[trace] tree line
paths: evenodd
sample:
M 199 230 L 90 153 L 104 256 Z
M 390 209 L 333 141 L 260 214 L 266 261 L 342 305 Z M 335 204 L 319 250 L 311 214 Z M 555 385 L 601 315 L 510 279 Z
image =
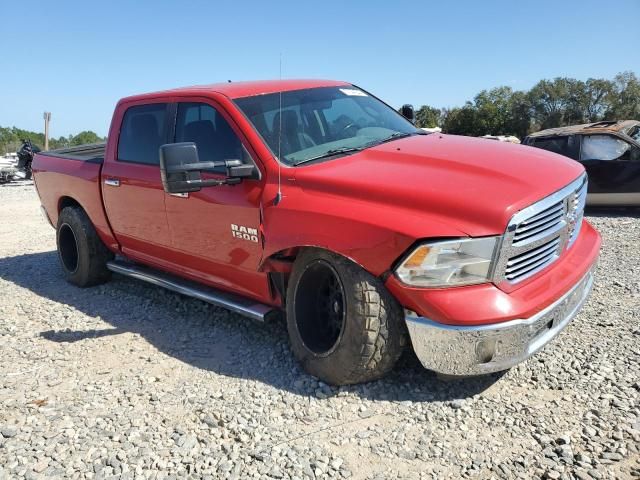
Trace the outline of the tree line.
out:
M 612 80 L 593 78 L 583 81 L 571 78 L 559 77 L 552 80 L 541 80 L 528 91 L 515 91 L 507 86 L 501 86 L 488 90 L 483 90 L 474 97 L 473 101 L 467 101 L 464 106 L 447 109 L 423 105 L 416 112 L 416 125 L 420 127 L 441 127 L 445 133 L 474 136 L 491 135 L 515 135 L 521 139 L 528 134 L 542 129 L 607 120 L 624 120 L 631 119 L 640 120 L 640 81 L 635 73 L 628 71 L 616 75 Z
M 20 148 L 23 139 L 30 139 L 32 143 L 42 149 L 44 146 L 44 134 L 12 127 L 0 127 L 0 155 L 11 152 L 15 152 Z M 105 141 L 105 138 L 98 136 L 94 131 L 83 131 L 75 135 L 63 136 L 49 139 L 49 148 L 52 149 L 81 145 L 87 143 L 95 143 Z
M 501 86 L 488 90 L 483 90 L 461 107 L 449 108 L 436 108 L 425 104 L 416 110 L 416 126 L 421 127 L 441 127 L 445 133 L 474 136 L 491 135 L 515 135 L 521 139 L 531 132 L 554 127 L 608 120 L 640 119 L 640 80 L 634 72 L 627 71 L 617 74 L 612 80 L 591 78 L 585 81 L 564 77 L 558 77 L 552 80 L 541 80 L 528 91 L 514 91 L 511 87 Z M 18 151 L 22 139 L 29 139 L 41 149 L 44 145 L 44 134 L 20 129 L 15 127 L 0 127 L 0 154 Z M 49 139 L 49 145 L 51 149 L 105 141 L 92 131 L 83 131 L 75 135 Z

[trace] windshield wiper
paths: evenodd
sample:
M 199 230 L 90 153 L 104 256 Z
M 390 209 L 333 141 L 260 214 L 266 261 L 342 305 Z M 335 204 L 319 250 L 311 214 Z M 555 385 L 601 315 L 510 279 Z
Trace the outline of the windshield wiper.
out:
M 360 147 L 348 147 L 332 149 L 320 155 L 306 159 L 300 160 L 291 164 L 294 166 L 320 159 L 326 158 L 337 155 L 358 152 L 371 147 L 395 140 L 415 135 L 425 135 L 429 133 L 416 130 L 415 132 L 396 132 L 381 140 L 377 140 Z
M 375 141 L 370 143 L 365 146 L 368 148 L 392 141 L 402 138 L 408 137 L 414 135 L 420 135 L 424 133 L 416 131 L 414 132 L 397 132 L 392 134 L 384 139 Z
M 324 153 L 323 154 L 305 159 L 303 159 L 293 163 L 293 166 L 297 166 L 301 164 L 324 158 L 332 157 L 333 156 L 343 154 L 354 153 L 362 150 L 361 146 L 357 148 L 355 147 L 345 147 L 343 148 L 331 149 Z
M 410 136 L 414 134 L 414 132 L 409 133 L 397 132 L 392 134 L 388 137 L 379 141 L 378 144 L 381 144 L 389 142 L 397 139 L 404 138 Z

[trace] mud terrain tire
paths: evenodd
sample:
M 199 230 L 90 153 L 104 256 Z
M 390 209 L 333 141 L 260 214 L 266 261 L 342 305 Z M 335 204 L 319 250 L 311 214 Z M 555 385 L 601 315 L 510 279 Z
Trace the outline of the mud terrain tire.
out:
M 293 352 L 306 371 L 327 383 L 334 385 L 352 384 L 370 381 L 381 377 L 391 370 L 401 354 L 407 342 L 407 337 L 402 308 L 386 289 L 381 281 L 344 257 L 319 249 L 309 249 L 302 252 L 296 260 L 288 284 L 286 300 L 287 325 Z
M 56 239 L 60 263 L 66 280 L 79 287 L 87 287 L 104 283 L 110 279 L 112 273 L 106 268 L 106 263 L 114 257 L 113 253 L 109 251 L 100 238 L 84 210 L 76 206 L 63 208 L 59 216 L 56 231 Z

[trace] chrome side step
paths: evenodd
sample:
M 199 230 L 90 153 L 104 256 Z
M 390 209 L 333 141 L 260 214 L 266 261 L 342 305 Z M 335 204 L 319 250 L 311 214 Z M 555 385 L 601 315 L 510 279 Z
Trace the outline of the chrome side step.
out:
M 113 272 L 147 282 L 190 297 L 198 299 L 229 310 L 244 316 L 260 321 L 264 321 L 271 316 L 278 315 L 278 309 L 246 298 L 183 279 L 154 269 L 117 260 L 107 262 L 107 268 Z

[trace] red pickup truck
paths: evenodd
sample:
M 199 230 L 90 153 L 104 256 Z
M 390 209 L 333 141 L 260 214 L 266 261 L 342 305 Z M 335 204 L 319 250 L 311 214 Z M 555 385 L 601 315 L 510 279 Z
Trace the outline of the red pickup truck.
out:
M 55 227 L 62 271 L 69 282 L 84 287 L 107 281 L 113 272 L 143 280 L 260 320 L 285 312 L 293 353 L 308 372 L 333 385 L 372 381 L 390 370 L 409 341 L 424 367 L 449 375 L 476 375 L 507 369 L 538 351 L 566 326 L 586 300 L 593 283 L 593 272 L 600 246 L 600 236 L 582 217 L 588 183 L 582 165 L 568 158 L 535 148 L 441 134 L 426 134 L 402 115 L 362 88 L 340 81 L 284 80 L 191 87 L 124 98 L 117 104 L 106 144 L 38 153 L 33 163 L 35 182 L 47 220 Z

